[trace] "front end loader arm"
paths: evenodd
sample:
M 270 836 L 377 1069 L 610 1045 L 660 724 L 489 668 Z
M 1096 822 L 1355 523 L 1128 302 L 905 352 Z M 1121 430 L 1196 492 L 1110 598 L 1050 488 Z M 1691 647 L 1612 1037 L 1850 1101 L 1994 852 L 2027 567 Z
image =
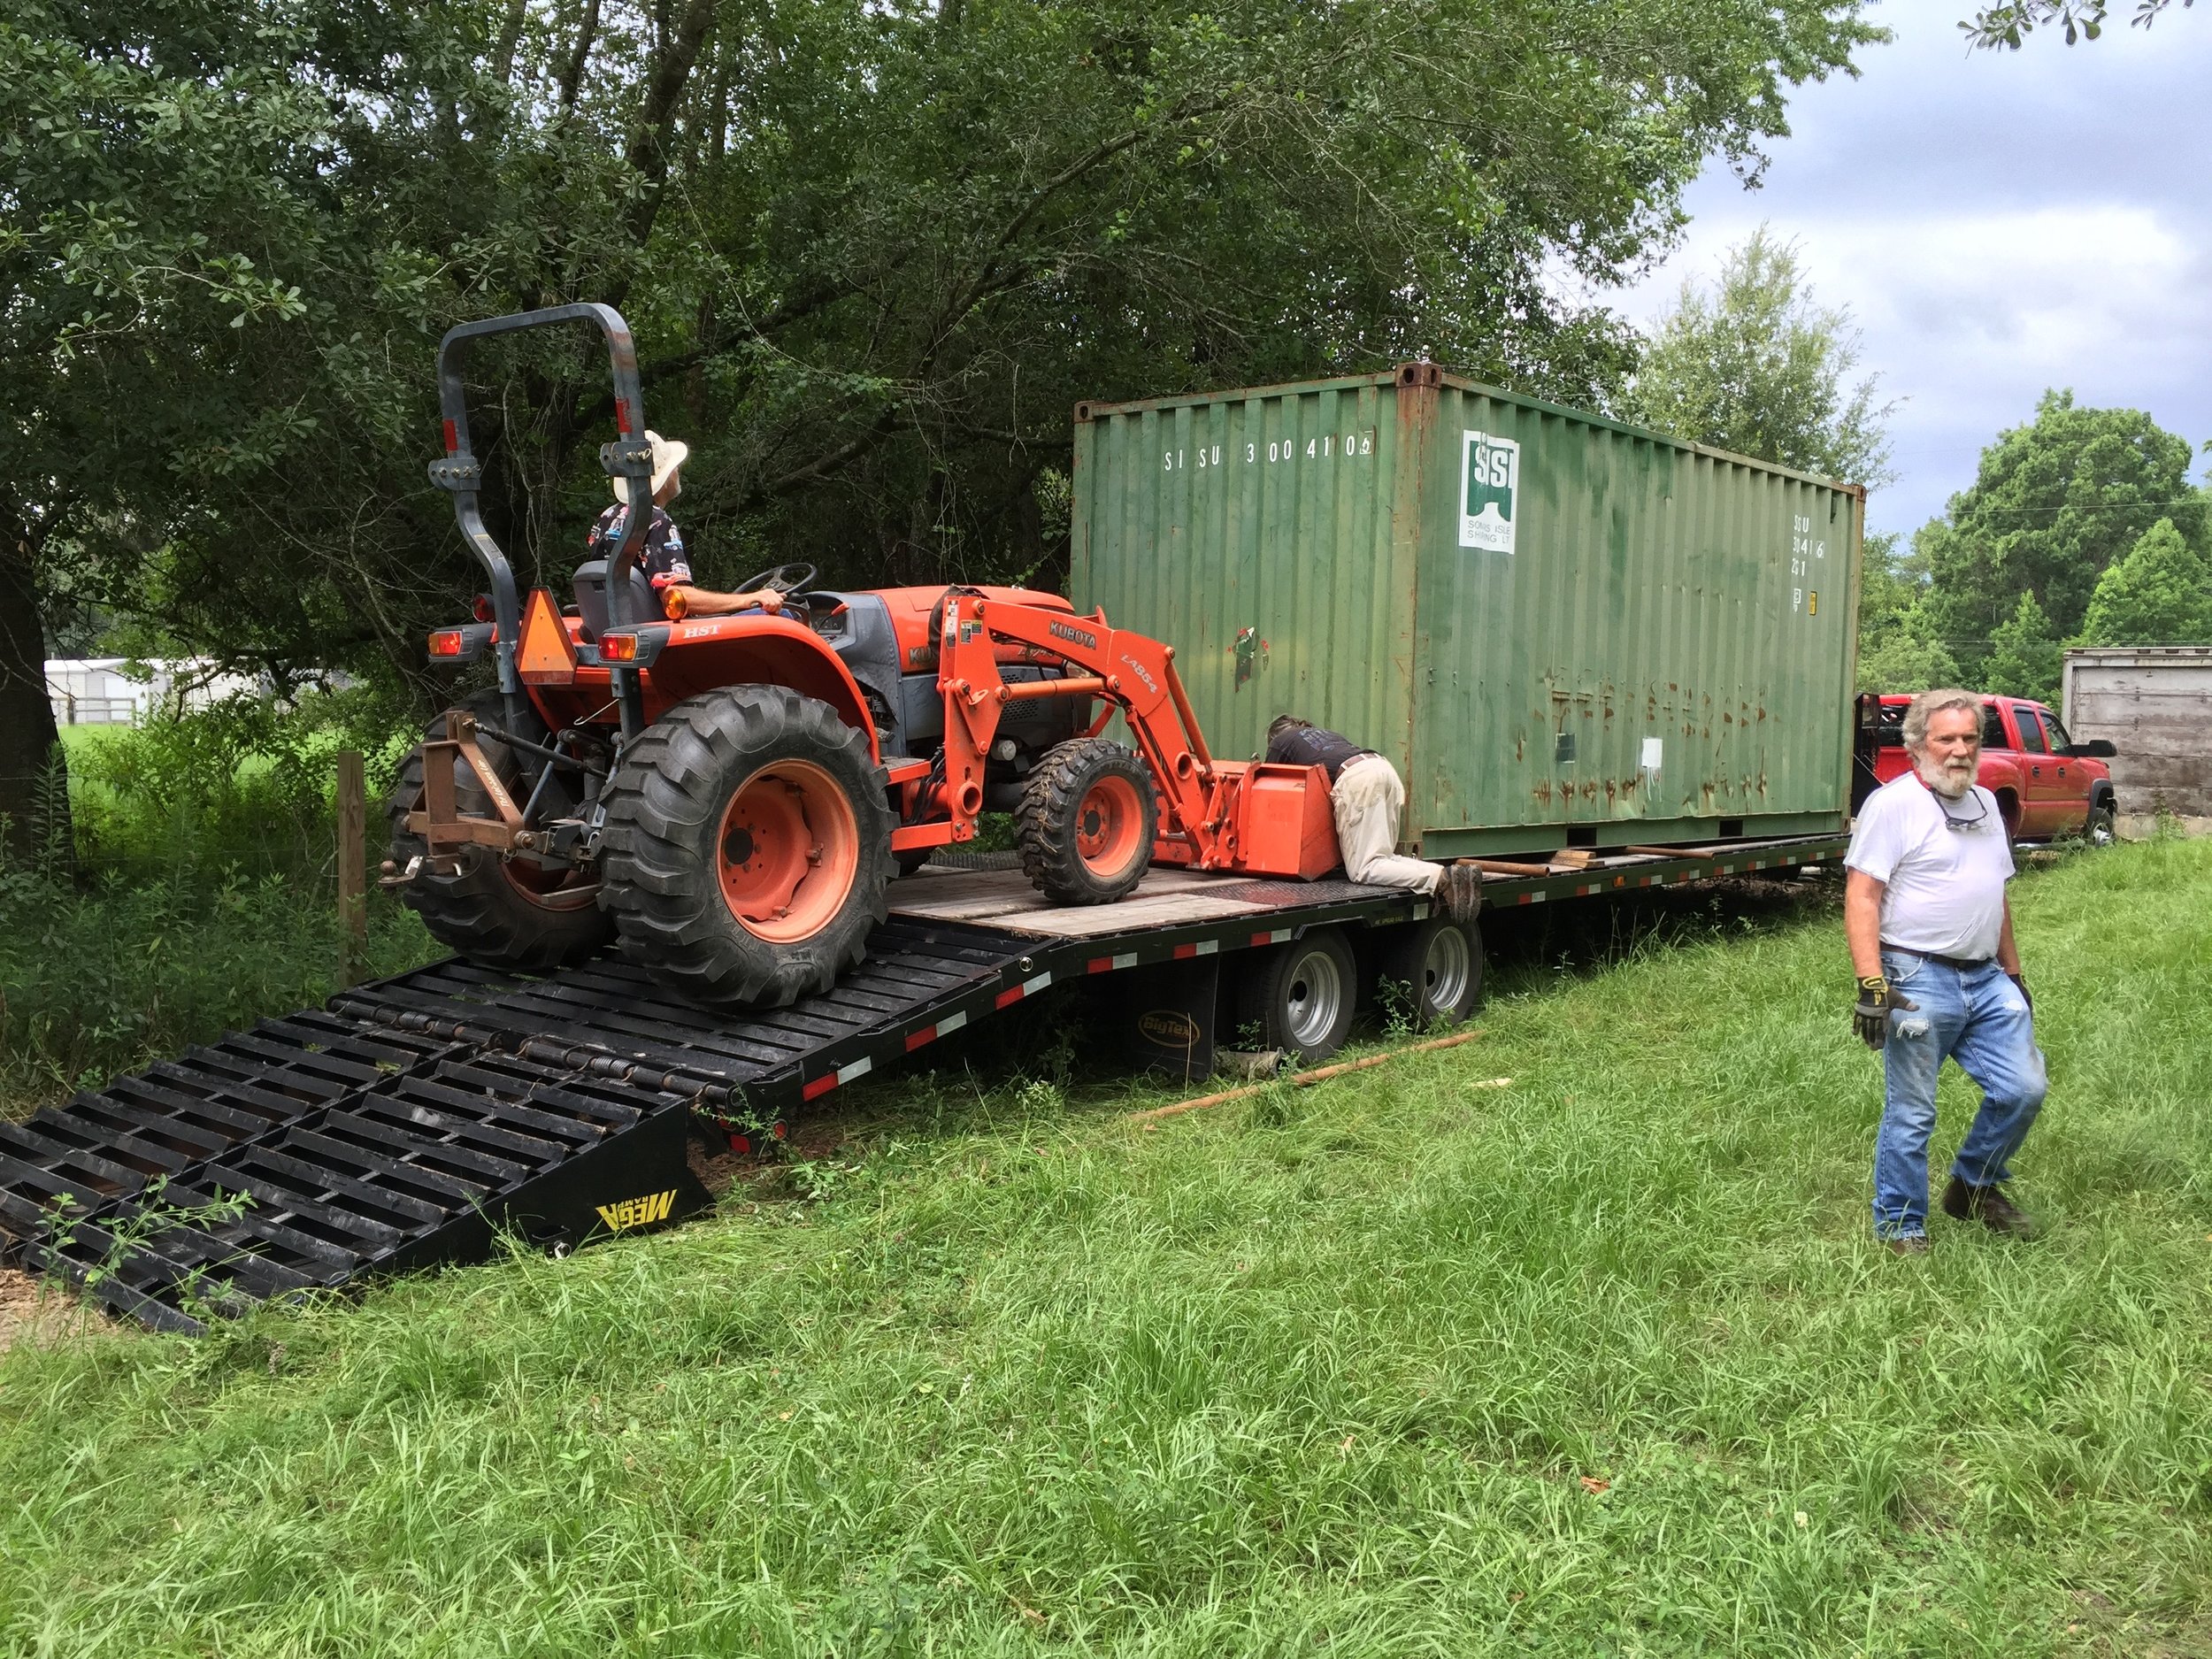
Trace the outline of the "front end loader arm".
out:
M 960 824 L 980 810 L 985 764 L 1005 703 L 1040 695 L 1088 695 L 1111 702 L 1124 716 L 1155 780 L 1164 810 L 1160 838 L 1186 842 L 1202 868 L 1225 864 L 1224 814 L 1216 808 L 1225 780 L 1211 756 L 1173 662 L 1174 647 L 1141 634 L 1110 626 L 1102 611 L 1089 617 L 955 592 L 946 598 L 940 648 L 940 689 L 945 700 L 945 771 L 937 802 Z M 1074 672 L 1062 680 L 1007 683 L 1000 672 L 995 648 L 1002 641 L 1060 657 Z

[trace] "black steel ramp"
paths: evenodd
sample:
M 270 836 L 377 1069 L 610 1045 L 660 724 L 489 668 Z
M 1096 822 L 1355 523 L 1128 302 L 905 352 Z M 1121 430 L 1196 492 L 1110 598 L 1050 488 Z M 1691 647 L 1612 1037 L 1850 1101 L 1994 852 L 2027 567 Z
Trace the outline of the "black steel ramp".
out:
M 703 1122 L 732 1135 L 761 1134 L 800 1106 L 1059 981 L 1281 941 L 1309 925 L 1409 912 L 1410 896 L 1336 883 L 1215 882 L 1202 905 L 1186 898 L 1122 929 L 1106 906 L 1076 918 L 1040 909 L 1018 873 L 1007 885 L 1025 913 L 951 922 L 896 914 L 871 935 L 867 958 L 828 991 L 782 1009 L 710 1014 L 673 1000 L 638 966 L 611 955 L 542 975 L 491 970 L 457 958 L 340 994 L 325 1009 L 267 1022 L 0 1128 L 0 1248 L 29 1268 L 73 1279 L 109 1307 L 157 1328 L 195 1332 L 254 1302 L 485 1255 L 503 1228 L 555 1250 L 688 1215 L 711 1201 L 686 1159 L 691 1125 Z

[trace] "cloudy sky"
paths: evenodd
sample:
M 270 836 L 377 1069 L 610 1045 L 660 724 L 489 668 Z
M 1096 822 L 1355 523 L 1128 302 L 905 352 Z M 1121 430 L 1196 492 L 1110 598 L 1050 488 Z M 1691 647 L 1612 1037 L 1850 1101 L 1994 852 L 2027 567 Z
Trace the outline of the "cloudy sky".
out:
M 1863 333 L 1864 367 L 1879 372 L 1885 394 L 1902 400 L 1893 419 L 1897 481 L 1870 501 L 1870 528 L 1911 531 L 1972 480 L 1979 451 L 2001 428 L 2024 422 L 2046 387 L 2072 387 L 2080 403 L 2139 407 L 2197 445 L 2212 437 L 2212 7 L 2173 8 L 2149 32 L 2114 24 L 2098 42 L 2072 47 L 2040 30 L 2016 53 L 1966 53 L 1955 25 L 1968 0 L 1891 0 L 1872 12 L 1897 38 L 1863 55 L 1863 76 L 1801 88 L 1790 105 L 1791 136 L 1775 142 L 1763 188 L 1748 192 L 1723 167 L 1713 168 L 1688 195 L 1694 219 L 1680 250 L 1651 278 L 1613 303 L 1647 325 L 1688 277 L 1709 279 L 1724 252 L 1763 222 L 1796 241 L 1821 301 L 1849 306 Z M 2132 0 L 2113 0 L 2117 17 L 2132 14 Z

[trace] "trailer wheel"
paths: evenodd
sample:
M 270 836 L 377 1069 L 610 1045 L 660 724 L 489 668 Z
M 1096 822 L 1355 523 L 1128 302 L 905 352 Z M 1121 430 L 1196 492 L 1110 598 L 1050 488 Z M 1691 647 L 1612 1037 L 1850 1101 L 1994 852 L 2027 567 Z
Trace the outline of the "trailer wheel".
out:
M 1471 1016 L 1481 1002 L 1485 962 L 1479 934 L 1474 927 L 1433 915 L 1429 919 L 1391 928 L 1379 950 L 1381 978 L 1405 987 L 1412 1022 L 1417 1030 L 1437 1024 L 1455 1025 Z
M 598 872 L 576 867 L 548 868 L 526 858 L 503 860 L 488 848 L 472 847 L 430 859 L 428 842 L 406 827 L 406 816 L 423 804 L 423 757 L 419 745 L 405 757 L 386 805 L 391 859 L 403 870 L 418 856 L 425 863 L 400 893 L 433 936 L 461 955 L 488 965 L 535 971 L 588 956 L 611 941 L 614 929 L 599 905 Z M 478 748 L 518 801 L 531 793 L 515 754 L 489 733 L 480 733 Z M 494 690 L 476 693 L 456 706 L 479 720 L 504 727 L 509 720 L 501 694 Z M 457 767 L 456 800 L 462 813 L 491 816 L 491 804 L 466 767 Z M 548 739 L 544 726 L 526 706 L 518 737 L 540 743 Z M 445 736 L 442 716 L 426 730 L 426 740 Z M 560 811 L 571 810 L 577 796 L 568 794 L 558 803 Z
M 1094 904 L 1117 901 L 1135 887 L 1148 868 L 1157 824 L 1154 782 L 1142 759 L 1124 745 L 1107 739 L 1079 739 L 1060 743 L 1046 752 L 1025 784 L 1017 825 L 1024 872 L 1049 897 L 1064 903 Z
M 672 991 L 704 1006 L 778 1005 L 829 988 L 841 972 L 864 957 L 868 932 L 885 918 L 892 822 L 880 770 L 871 762 L 865 734 L 846 725 L 829 705 L 779 685 L 741 685 L 703 694 L 674 706 L 628 747 L 608 791 L 603 841 L 604 901 L 627 951 Z
M 1322 1060 L 1340 1048 L 1348 1034 L 1354 1014 L 1357 981 L 1354 955 L 1340 929 L 1330 927 L 1316 930 L 1294 941 L 1259 951 L 1252 972 L 1240 978 L 1238 1019 L 1240 1027 L 1257 1025 L 1260 1048 L 1293 1051 L 1308 1062 Z

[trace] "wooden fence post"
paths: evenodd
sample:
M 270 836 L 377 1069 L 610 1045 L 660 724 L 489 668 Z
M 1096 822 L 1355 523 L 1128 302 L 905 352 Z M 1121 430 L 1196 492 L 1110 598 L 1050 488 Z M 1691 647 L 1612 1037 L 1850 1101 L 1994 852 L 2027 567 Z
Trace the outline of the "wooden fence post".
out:
M 342 955 L 338 979 L 342 987 L 351 986 L 362 977 L 365 968 L 366 918 L 364 846 L 365 826 L 365 800 L 363 758 L 357 751 L 342 750 L 336 756 L 336 887 L 342 933 Z

